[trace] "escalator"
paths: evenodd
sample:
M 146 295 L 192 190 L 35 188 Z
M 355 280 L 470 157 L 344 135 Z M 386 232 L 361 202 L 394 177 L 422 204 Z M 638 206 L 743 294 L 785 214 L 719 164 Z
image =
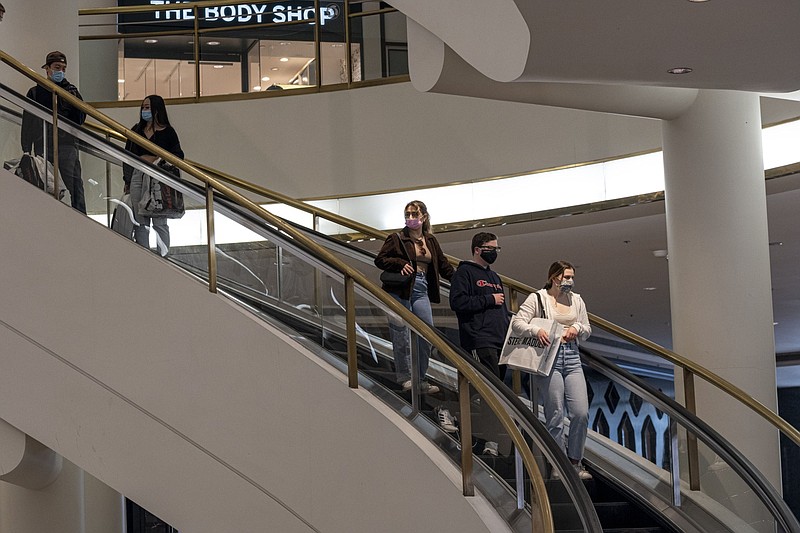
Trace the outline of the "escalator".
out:
M 422 511 L 412 518 L 386 500 L 410 492 L 402 487 L 436 484 L 436 508 L 447 508 L 444 530 L 545 531 L 549 519 L 557 531 L 655 531 L 764 530 L 768 522 L 784 531 L 798 531 L 797 523 L 782 501 L 746 460 L 681 406 L 595 355 L 583 354 L 592 368 L 637 394 L 640 409 L 650 404 L 667 418 L 670 447 L 666 469 L 628 453 L 624 447 L 594 434 L 586 450 L 594 481 L 582 483 L 525 401 L 453 347 L 454 318 L 440 308 L 435 315 L 439 332 L 430 332 L 387 302 L 368 284 L 377 278 L 370 253 L 309 230 L 265 216 L 227 187 L 200 185 L 194 180 L 158 176 L 185 192 L 188 213 L 182 220 L 169 222 L 175 234 L 192 235 L 190 228 L 208 220 L 210 240 L 175 245 L 166 261 L 148 253 L 6 174 L 3 189 L 5 220 L 36 220 L 47 236 L 38 240 L 33 232 L 5 235 L 4 248 L 24 252 L 27 265 L 10 265 L 3 278 L 20 280 L 19 292 L 5 305 L 6 345 L 30 352 L 33 360 L 48 354 L 50 364 L 26 369 L 26 376 L 52 375 L 54 364 L 65 366 L 96 388 L 97 396 L 77 404 L 115 402 L 147 419 L 139 429 L 179 440 L 185 454 L 203 456 L 185 467 L 211 471 L 221 468 L 229 485 L 245 485 L 253 506 L 286 517 L 293 525 L 278 530 L 416 530 L 410 521 L 432 519 Z M 152 444 L 128 435 L 142 449 L 126 444 L 108 455 L 128 466 L 114 469 L 87 451 L 88 442 L 63 445 L 63 434 L 28 421 L 29 412 L 10 400 L 17 394 L 34 403 L 21 387 L 8 386 L 9 401 L 0 415 L 171 522 L 181 530 L 203 531 L 221 521 L 185 512 L 187 501 L 200 502 L 233 521 L 243 502 L 213 502 L 198 489 L 194 500 L 162 491 L 155 496 L 130 476 L 134 466 L 152 459 Z M 688 430 L 719 456 L 725 472 L 744 486 L 733 494 L 753 494 L 751 515 L 709 497 L 680 498 L 690 491 L 678 475 L 678 432 Z M 434 397 L 401 391 L 394 381 L 387 320 L 399 317 L 439 348 L 428 375 L 443 391 Z M 88 202 L 96 220 L 109 220 L 106 198 L 119 195 L 122 162 L 157 173 L 100 138 L 65 124 L 83 142 L 84 175 L 96 189 Z M 339 516 L 356 509 L 348 483 L 358 468 L 359 486 L 377 487 L 357 493 L 377 506 L 354 524 Z M 436 424 L 435 408 L 445 407 L 460 419 L 466 407 L 474 433 L 447 432 Z M 4 87 L 3 139 L 13 144 L 15 107 L 37 111 Z M 180 463 L 175 454 L 165 454 L 159 468 L 146 464 L 150 477 L 159 474 L 166 487 L 188 489 L 169 461 Z M 449 487 L 413 468 L 413 449 L 451 478 Z M 79 323 L 82 317 L 93 342 L 67 341 L 69 356 L 54 348 Z M 72 416 L 92 425 L 77 409 L 58 417 L 59 431 L 76 434 Z M 377 432 L 399 430 L 410 448 L 395 451 Z M 79 309 L 61 325 L 52 312 L 38 314 L 51 294 L 54 309 Z M 345 417 L 335 406 L 347 402 L 348 380 L 362 406 Z M 167 329 L 149 340 L 127 335 L 133 322 L 138 330 Z M 296 479 L 263 463 L 293 462 Z M 342 484 L 342 497 L 317 494 L 313 487 L 330 490 Z M 111 353 L 107 362 L 96 358 L 97 341 Z M 499 443 L 499 455 L 483 452 L 489 439 Z M 208 184 L 205 174 L 187 166 L 183 171 Z M 63 398 L 55 395 L 42 405 L 55 410 Z M 521 429 L 521 439 L 503 419 L 506 415 Z M 330 459 L 313 461 L 304 466 L 303 457 L 318 455 Z M 453 499 L 453 494 L 474 492 L 476 497 Z M 56 387 L 59 377 L 34 388 Z M 62 389 L 68 399 L 81 385 Z M 260 408 L 239 412 L 249 401 Z M 346 440 L 338 426 L 350 424 Z M 200 289 L 204 283 L 225 297 Z M 96 356 L 82 359 L 80 347 Z M 255 424 L 260 409 L 266 409 L 263 420 Z M 21 364 L 11 353 L 7 365 Z M 289 453 L 299 443 L 305 453 Z M 395 430 L 374 425 L 389 421 Z M 65 276 L 61 269 L 86 276 Z M 239 400 L 228 406 L 227 394 Z M 281 357 L 265 360 L 275 350 Z M 214 423 L 203 419 L 207 409 Z

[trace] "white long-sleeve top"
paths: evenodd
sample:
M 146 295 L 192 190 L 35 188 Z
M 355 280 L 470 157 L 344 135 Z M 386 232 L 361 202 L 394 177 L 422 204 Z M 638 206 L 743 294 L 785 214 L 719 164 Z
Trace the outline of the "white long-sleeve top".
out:
M 536 292 L 532 293 L 525 300 L 511 322 L 512 331 L 515 335 L 532 337 L 538 335 L 540 328 L 530 324 L 532 318 L 541 318 Z M 586 340 L 591 336 L 592 330 L 589 322 L 585 304 L 580 295 L 572 291 L 569 295 L 572 305 L 575 309 L 577 319 L 564 328 L 571 326 L 577 328 L 579 340 Z M 546 289 L 540 289 L 538 292 L 542 300 L 547 318 L 555 319 L 555 310 Z

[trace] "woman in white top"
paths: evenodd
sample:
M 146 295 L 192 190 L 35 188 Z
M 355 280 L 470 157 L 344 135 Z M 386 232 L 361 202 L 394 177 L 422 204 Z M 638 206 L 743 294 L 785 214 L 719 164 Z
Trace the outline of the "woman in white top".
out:
M 588 427 L 588 394 L 578 349 L 578 340 L 585 340 L 592 334 L 584 302 L 579 294 L 572 292 L 575 270 L 571 264 L 565 261 L 557 261 L 550 266 L 547 282 L 538 293 L 544 307 L 544 316 L 560 323 L 564 328 L 560 346 L 550 375 L 542 380 L 542 393 L 547 429 L 558 443 L 564 443 L 564 416 L 568 416 L 570 427 L 566 448 L 567 456 L 576 468 L 581 479 L 591 479 L 591 475 L 582 465 L 583 454 Z M 539 300 L 535 292 L 527 298 L 512 321 L 513 333 L 522 335 L 536 336 L 546 345 L 550 344 L 547 331 L 530 324 L 531 319 L 543 316 L 538 304 Z

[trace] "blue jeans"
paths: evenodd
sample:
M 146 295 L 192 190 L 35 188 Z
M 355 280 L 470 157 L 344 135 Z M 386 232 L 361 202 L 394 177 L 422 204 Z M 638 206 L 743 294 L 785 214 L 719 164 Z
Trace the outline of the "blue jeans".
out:
M 560 345 L 550 377 L 542 378 L 542 392 L 546 427 L 557 443 L 564 445 L 564 424 L 565 410 L 570 423 L 566 449 L 568 457 L 574 461 L 582 461 L 588 426 L 588 400 L 587 387 L 582 367 L 577 344 L 573 342 Z
M 398 383 L 402 383 L 411 379 L 411 334 L 409 328 L 401 324 L 393 324 L 390 319 L 389 325 L 395 363 L 396 378 Z M 428 294 L 428 284 L 424 273 L 417 272 L 409 301 L 402 298 L 398 295 L 391 293 L 394 298 L 410 311 L 429 325 L 433 326 L 432 310 Z M 423 380 L 427 372 L 431 350 L 431 345 L 421 337 L 418 337 L 419 377 Z

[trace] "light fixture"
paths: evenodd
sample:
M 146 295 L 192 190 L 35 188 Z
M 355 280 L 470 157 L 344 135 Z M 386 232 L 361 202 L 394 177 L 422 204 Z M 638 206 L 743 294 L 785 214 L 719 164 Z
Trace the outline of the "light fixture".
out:
M 123 79 L 118 79 L 118 83 L 123 83 L 126 81 Z
M 287 57 L 281 57 L 280 60 L 280 62 L 288 62 L 289 60 L 289 58 Z
M 209 41 L 207 44 L 210 46 L 216 46 L 220 45 L 220 42 L 218 41 Z
M 270 77 L 268 76 L 263 76 L 261 79 L 261 81 L 270 81 Z
M 143 41 L 147 44 L 154 44 L 158 42 L 158 40 L 156 39 L 146 39 Z
M 257 85 L 253 87 L 254 92 L 255 91 L 259 91 L 261 90 L 261 86 L 259 85 Z
M 646 291 L 655 291 L 656 289 L 656 287 L 644 287 L 643 290 Z
M 694 70 L 690 67 L 676 67 L 668 70 L 667 72 L 671 74 L 687 74 L 692 72 Z
M 657 257 L 658 258 L 662 258 L 667 257 L 668 253 L 668 251 L 663 249 L 658 249 L 660 250 L 653 250 L 652 252 L 653 256 Z
M 216 69 L 220 69 L 224 68 L 224 65 L 213 65 L 213 68 Z
M 277 71 L 280 69 L 277 67 L 273 67 L 269 70 L 273 71 Z
M 289 45 L 292 43 L 290 42 L 280 42 L 280 45 L 284 46 Z

